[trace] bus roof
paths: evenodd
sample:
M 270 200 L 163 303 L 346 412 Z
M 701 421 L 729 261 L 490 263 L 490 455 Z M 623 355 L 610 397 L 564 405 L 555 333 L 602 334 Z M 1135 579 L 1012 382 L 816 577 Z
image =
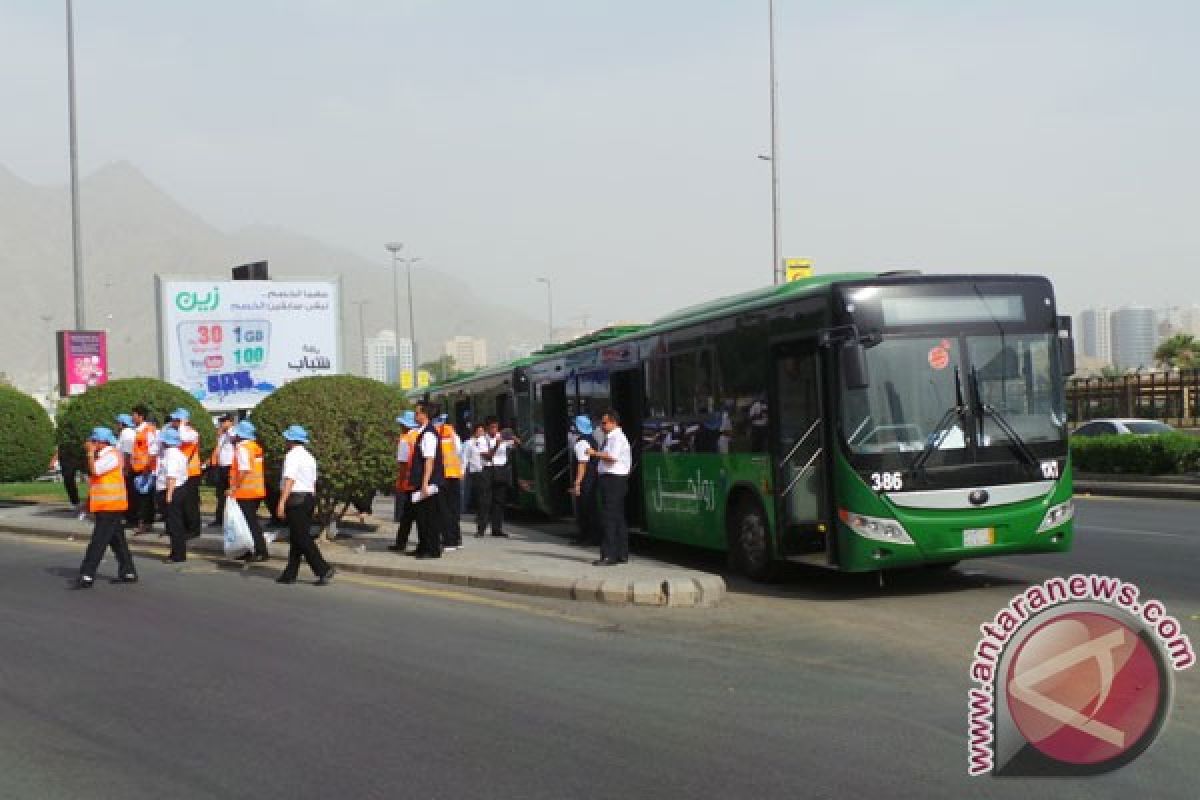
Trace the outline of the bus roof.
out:
M 715 299 L 667 314 L 648 325 L 630 324 L 607 327 L 566 342 L 548 345 L 527 357 L 484 369 L 410 392 L 412 397 L 508 372 L 514 369 L 602 343 L 615 343 L 672 330 L 745 310 L 752 310 L 789 299 L 819 292 L 838 282 L 867 280 L 880 276 L 873 272 L 825 274 Z

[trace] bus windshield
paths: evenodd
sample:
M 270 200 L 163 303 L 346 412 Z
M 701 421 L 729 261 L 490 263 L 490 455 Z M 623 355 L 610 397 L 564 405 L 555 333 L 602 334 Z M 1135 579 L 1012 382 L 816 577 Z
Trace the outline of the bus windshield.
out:
M 970 378 L 978 388 L 980 404 L 992 413 L 984 413 L 981 446 L 1010 445 L 1010 438 L 995 416 L 1000 416 L 1025 444 L 1063 442 L 1066 435 L 1066 415 L 1055 334 L 1031 333 L 931 336 L 885 336 L 880 343 L 866 350 L 871 385 L 865 388 L 842 390 L 843 432 L 849 450 L 856 455 L 922 451 L 931 440 L 940 438 L 939 451 L 965 450 L 968 437 L 962 426 L 979 425 L 970 397 Z M 961 413 L 949 413 L 961 404 Z

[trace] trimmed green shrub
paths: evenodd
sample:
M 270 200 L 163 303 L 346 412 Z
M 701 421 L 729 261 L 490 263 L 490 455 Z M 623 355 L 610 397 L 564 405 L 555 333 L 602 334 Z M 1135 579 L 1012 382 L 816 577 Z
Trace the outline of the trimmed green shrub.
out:
M 0 385 L 0 482 L 12 482 L 32 480 L 48 472 L 54 454 L 55 440 L 53 424 L 48 414 L 36 400 L 12 387 Z
M 278 484 L 286 449 L 282 431 L 294 424 L 304 426 L 310 437 L 309 448 L 318 464 L 317 519 L 324 526 L 328 524 L 336 503 L 350 501 L 390 487 L 395 477 L 395 440 L 399 430 L 394 421 L 400 410 L 398 394 L 393 388 L 377 381 L 355 376 L 313 376 L 290 382 L 269 395 L 253 411 L 250 418 L 256 427 L 258 440 L 264 451 L 267 468 L 267 479 L 273 486 Z
M 1071 439 L 1070 446 L 1074 468 L 1081 472 L 1108 474 L 1164 475 L 1196 471 L 1200 464 L 1200 439 L 1183 434 L 1173 433 L 1149 436 L 1119 435 Z
M 73 397 L 60 406 L 57 417 L 59 458 L 73 459 L 80 464 L 85 463 L 83 444 L 94 426 L 106 426 L 116 431 L 116 414 L 130 413 L 134 405 L 145 403 L 160 429 L 165 423 L 171 411 L 182 406 L 191 412 L 192 423 L 200 435 L 202 460 L 216 444 L 215 428 L 210 422 L 211 416 L 195 398 L 184 390 L 172 384 L 152 378 L 131 378 L 112 381 L 100 386 L 89 388 L 84 394 Z

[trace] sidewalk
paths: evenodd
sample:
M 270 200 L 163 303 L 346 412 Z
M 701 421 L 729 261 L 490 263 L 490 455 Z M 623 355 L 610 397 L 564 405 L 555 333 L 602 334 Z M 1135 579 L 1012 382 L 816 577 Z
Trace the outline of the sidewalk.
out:
M 519 525 L 505 525 L 509 538 L 473 538 L 474 524 L 465 524 L 464 547 L 435 560 L 419 560 L 387 551 L 386 546 L 395 541 L 390 502 L 377 502 L 371 520 L 378 527 L 341 523 L 337 542 L 321 542 L 322 555 L 340 571 L 407 580 L 417 580 L 530 595 L 621 605 L 688 607 L 716 607 L 725 595 L 725 582 L 719 576 L 634 556 L 630 563 L 613 567 L 593 567 L 590 562 L 599 556 L 595 550 L 570 546 L 563 538 Z M 66 505 L 0 506 L 0 531 L 79 541 L 81 550 L 91 534 L 91 522 L 80 521 Z M 218 529 L 205 528 L 203 536 L 189 543 L 189 553 L 223 556 L 223 541 Z M 129 538 L 134 553 L 142 555 L 166 546 L 167 540 L 159 537 L 161 522 L 153 533 Z M 288 545 L 284 542 L 269 545 L 273 562 L 286 560 Z M 408 545 L 415 548 L 415 529 Z

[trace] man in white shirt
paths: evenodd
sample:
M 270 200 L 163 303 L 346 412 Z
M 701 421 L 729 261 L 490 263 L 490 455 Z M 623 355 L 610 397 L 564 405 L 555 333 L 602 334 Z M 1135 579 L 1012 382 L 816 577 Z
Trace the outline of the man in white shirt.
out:
M 470 499 L 475 503 L 477 529 L 475 534 L 477 538 L 485 535 L 491 510 L 491 474 L 485 469 L 483 454 L 491 448 L 484 423 L 478 422 L 473 425 L 472 435 L 464 444 L 464 454 L 463 459 Z
M 441 492 L 445 484 L 445 478 L 441 438 L 432 419 L 437 410 L 420 402 L 415 408 L 415 419 L 419 428 L 412 456 L 409 479 L 414 491 L 411 497 L 416 506 L 416 518 L 418 530 L 418 545 L 415 556 L 419 559 L 442 558 L 443 549 L 443 534 L 446 521 L 446 515 Z
M 517 440 L 510 432 L 501 433 L 497 417 L 488 417 L 487 422 L 487 429 L 481 451 L 481 458 L 490 493 L 487 505 L 487 517 L 476 536 L 482 536 L 486 527 L 486 523 L 490 521 L 493 537 L 508 537 L 503 529 L 505 508 L 510 481 L 509 451 Z
M 615 410 L 608 410 L 602 417 L 601 425 L 605 433 L 605 441 L 602 450 L 589 449 L 588 456 L 597 458 L 602 509 L 603 539 L 601 545 L 601 558 L 592 563 L 596 566 L 611 566 L 628 561 L 628 528 L 625 517 L 625 500 L 628 488 L 627 484 L 632 465 L 632 450 L 629 442 L 619 424 L 619 416 Z
M 217 503 L 214 518 L 209 527 L 222 527 L 227 492 L 230 484 L 230 473 L 234 457 L 233 417 L 227 413 L 220 418 L 217 434 L 217 444 L 210 459 L 210 468 L 214 470 L 213 482 L 216 492 Z
M 281 494 L 276 513 L 287 520 L 289 531 L 289 555 L 287 565 L 275 582 L 283 584 L 295 584 L 301 560 L 305 560 L 318 579 L 317 585 L 328 585 L 336 572 L 323 558 L 312 534 L 313 516 L 316 504 L 317 463 L 305 447 L 309 440 L 307 431 L 299 425 L 292 425 L 282 433 L 289 448 L 284 460 L 281 479 Z
M 157 438 L 159 452 L 158 457 L 157 487 L 164 495 L 166 529 L 170 540 L 170 553 L 163 563 L 180 563 L 186 561 L 188 536 L 185 507 L 189 500 L 187 488 L 188 478 L 188 459 L 180 449 L 182 440 L 178 429 L 170 427 L 163 430 Z
M 137 496 L 134 480 L 135 474 L 132 467 L 133 454 L 136 437 L 136 432 L 133 417 L 129 414 L 123 413 L 116 416 L 116 420 L 118 424 L 117 448 L 121 453 L 127 498 L 127 509 L 124 516 L 124 523 L 127 528 L 134 528 L 138 523 L 138 507 L 135 501 Z

